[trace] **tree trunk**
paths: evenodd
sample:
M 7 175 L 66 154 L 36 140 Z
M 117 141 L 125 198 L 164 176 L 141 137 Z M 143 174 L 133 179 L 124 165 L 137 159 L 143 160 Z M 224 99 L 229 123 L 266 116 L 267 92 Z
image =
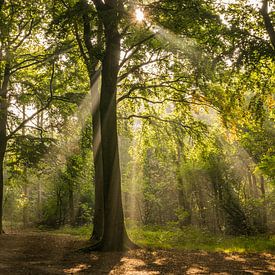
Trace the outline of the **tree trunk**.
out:
M 180 220 L 179 219 L 179 223 L 180 227 L 191 225 L 192 217 L 192 210 L 190 205 L 190 201 L 188 201 L 188 198 L 183 186 L 183 180 L 181 176 L 182 175 L 177 175 L 178 187 L 178 198 L 179 206 L 183 209 L 188 213 L 186 217 L 184 219 Z
M 24 198 L 23 211 L 23 224 L 24 228 L 28 227 L 29 220 L 28 215 L 28 202 L 29 198 L 28 193 L 28 187 L 27 170 L 27 163 L 24 163 L 23 172 L 23 193 Z M 23 121 L 25 121 L 26 117 L 26 109 L 24 103 L 23 105 Z M 22 135 L 24 138 L 26 134 L 26 130 L 24 126 L 22 128 Z
M 116 29 L 111 28 L 106 31 L 106 53 L 103 61 L 102 78 L 102 83 L 100 103 L 101 131 L 102 148 L 103 170 L 103 186 L 104 208 L 104 229 L 100 247 L 103 250 L 124 250 L 124 239 L 126 236 L 126 229 L 125 231 L 121 194 L 121 180 L 118 150 L 117 123 L 116 110 L 116 90 L 118 70 L 119 66 L 118 65 L 120 54 L 120 38 Z
M 185 218 L 179 221 L 180 223 L 179 222 L 180 227 L 186 226 L 191 224 L 192 218 L 192 210 L 190 200 L 188 200 L 188 195 L 186 190 L 184 190 L 184 183 L 183 178 L 181 174 L 181 165 L 183 158 L 183 143 L 180 137 L 177 137 L 177 144 L 178 142 L 177 151 L 177 156 L 175 161 L 177 166 L 176 170 L 177 180 L 178 202 L 180 207 L 185 210 L 188 214 Z
M 101 240 L 103 233 L 104 206 L 103 193 L 103 170 L 102 158 L 101 135 L 100 108 L 99 107 L 100 101 L 99 82 L 101 69 L 96 70 L 99 61 L 95 55 L 93 50 L 91 25 L 89 11 L 89 5 L 87 0 L 81 0 L 80 3 L 82 7 L 82 14 L 84 37 L 84 43 L 88 54 L 86 54 L 83 47 L 81 39 L 78 33 L 77 25 L 75 25 L 75 32 L 80 52 L 86 65 L 89 76 L 90 84 L 90 89 L 92 100 L 92 118 L 93 140 L 93 157 L 94 167 L 95 205 L 93 221 L 93 230 L 91 238 L 92 244 L 96 244 Z M 99 23 L 99 27 L 97 37 L 97 44 L 98 48 L 103 47 L 102 42 L 102 23 Z
M 104 28 L 106 43 L 105 54 L 102 65 L 102 79 L 100 101 L 100 107 L 101 136 L 102 154 L 103 190 L 104 209 L 103 232 L 102 237 L 98 244 L 93 249 L 105 251 L 120 251 L 125 249 L 132 244 L 127 235 L 124 223 L 124 218 L 121 194 L 121 180 L 118 145 L 116 105 L 117 79 L 119 70 L 120 48 L 120 35 L 118 31 L 118 23 L 117 0 L 110 0 L 105 3 L 101 1 L 95 1 L 96 6 L 99 13 L 104 24 Z
M 39 222 L 41 221 L 42 217 L 42 192 L 41 183 L 38 179 L 37 186 L 37 218 Z M 41 129 L 43 129 L 43 112 L 41 112 L 40 115 L 37 116 L 37 127 Z M 39 105 L 38 104 L 37 109 L 39 109 Z
M 263 17 L 264 22 L 266 30 L 269 36 L 273 49 L 275 50 L 275 31 L 272 22 L 272 20 L 268 12 L 268 0 L 263 0 L 262 3 L 262 7 L 260 11 Z
M 7 144 L 7 111 L 8 107 L 7 98 L 7 93 L 10 74 L 10 68 L 8 63 L 6 63 L 5 67 L 3 80 L 2 85 L 0 91 L 0 234 L 4 233 L 3 228 L 3 205 L 4 185 L 4 160 Z
M 3 228 L 3 191 L 4 185 L 3 168 L 4 156 L 1 151 L 0 154 L 0 234 L 4 233 Z M 1 142 L 2 144 L 2 141 Z
M 265 182 L 264 178 L 261 174 L 260 178 L 260 182 L 261 196 L 263 201 L 262 212 L 262 231 L 264 234 L 267 230 L 267 204 L 266 197 Z
M 69 224 L 72 226 L 76 225 L 75 224 L 75 217 L 74 200 L 74 187 L 72 183 L 70 181 L 69 186 L 68 202 L 69 206 Z
M 103 215 L 104 211 L 103 194 L 103 170 L 102 157 L 101 134 L 101 130 L 99 104 L 100 100 L 99 95 L 100 97 L 99 88 L 99 76 L 95 80 L 90 78 L 91 83 L 90 83 L 92 99 L 92 116 L 93 138 L 93 150 L 94 164 L 95 174 L 94 178 L 95 186 L 95 205 L 93 223 L 93 230 L 91 240 L 97 243 L 97 242 L 101 240 L 103 233 Z

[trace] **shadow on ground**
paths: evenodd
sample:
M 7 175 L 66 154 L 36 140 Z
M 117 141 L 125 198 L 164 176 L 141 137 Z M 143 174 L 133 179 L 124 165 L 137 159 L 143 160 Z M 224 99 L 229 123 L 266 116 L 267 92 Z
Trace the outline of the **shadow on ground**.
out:
M 78 251 L 78 249 L 87 245 L 86 242 L 69 236 L 40 233 L 34 233 L 9 234 L 0 237 L 0 274 L 90 274 L 193 274 L 275 274 L 275 255 L 268 253 L 253 253 L 249 254 L 237 253 L 225 254 L 227 253 L 210 253 L 195 251 L 188 252 L 182 251 L 149 250 L 141 249 L 130 251 L 126 253 L 101 253 L 95 252 L 87 254 Z

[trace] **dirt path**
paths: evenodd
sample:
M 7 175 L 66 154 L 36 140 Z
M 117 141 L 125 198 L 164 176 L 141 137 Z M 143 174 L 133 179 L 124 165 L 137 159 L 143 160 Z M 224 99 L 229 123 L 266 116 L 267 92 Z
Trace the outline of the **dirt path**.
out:
M 161 250 L 151 251 L 141 249 L 124 253 L 97 253 L 85 254 L 77 252 L 78 249 L 85 246 L 85 242 L 70 236 L 53 235 L 33 232 L 34 233 L 8 234 L 0 237 L 0 274 L 27 274 L 25 275 L 34 274 L 125 274 L 137 275 L 142 274 L 249 274 L 275 274 L 275 255 L 267 253 L 257 254 L 240 254 L 236 253 L 232 254 L 197 252 L 165 251 Z

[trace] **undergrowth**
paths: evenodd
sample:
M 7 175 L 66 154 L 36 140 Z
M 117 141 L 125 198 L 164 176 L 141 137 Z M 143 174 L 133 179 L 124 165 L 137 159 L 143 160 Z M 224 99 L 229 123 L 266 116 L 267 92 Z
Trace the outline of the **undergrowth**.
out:
M 143 247 L 152 248 L 167 249 L 190 250 L 200 250 L 210 252 L 268 252 L 275 252 L 275 236 L 260 235 L 256 236 L 242 236 L 238 237 L 221 235 L 215 235 L 205 231 L 191 227 L 186 227 L 182 229 L 170 227 L 150 226 L 130 226 L 127 231 L 130 237 L 134 242 Z M 86 226 L 88 225 L 80 227 L 65 227 L 52 231 L 57 234 L 68 234 L 88 239 L 92 231 L 92 226 Z

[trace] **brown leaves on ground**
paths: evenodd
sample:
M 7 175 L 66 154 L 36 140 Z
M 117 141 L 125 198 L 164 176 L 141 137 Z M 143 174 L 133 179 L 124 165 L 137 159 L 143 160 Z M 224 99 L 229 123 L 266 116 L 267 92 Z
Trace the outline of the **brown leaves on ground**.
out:
M 53 235 L 45 233 L 22 233 L 20 234 L 10 234 L 0 236 L 0 274 L 90 274 L 178 274 L 275 274 L 275 255 L 267 253 L 254 253 L 250 254 L 236 253 L 229 254 L 223 253 L 210 253 L 194 251 L 174 251 L 156 250 L 152 251 L 143 249 L 135 250 L 124 253 L 104 253 L 94 252 L 89 254 L 79 253 L 79 248 L 85 247 L 87 243 L 71 236 L 57 235 Z

